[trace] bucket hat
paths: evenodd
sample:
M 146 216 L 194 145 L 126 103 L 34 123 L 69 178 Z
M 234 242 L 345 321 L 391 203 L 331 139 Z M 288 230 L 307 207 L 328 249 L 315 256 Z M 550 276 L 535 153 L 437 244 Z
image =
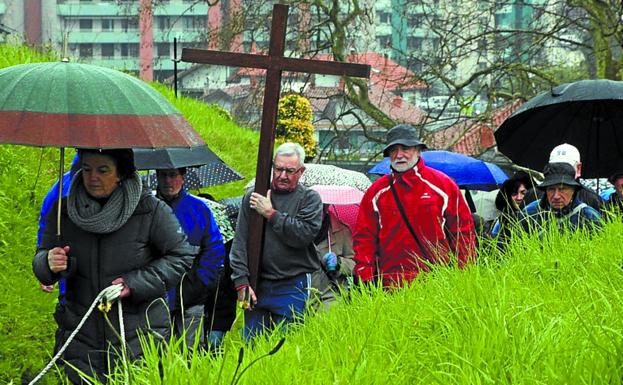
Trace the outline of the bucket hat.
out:
M 383 151 L 383 155 L 386 157 L 389 156 L 389 149 L 393 146 L 399 144 L 410 147 L 419 146 L 422 150 L 427 148 L 425 144 L 419 140 L 416 129 L 413 126 L 405 124 L 401 124 L 395 126 L 388 131 L 387 136 L 387 144 Z
M 537 186 L 540 190 L 544 190 L 548 187 L 556 185 L 566 185 L 574 187 L 581 187 L 581 185 L 575 178 L 575 169 L 568 163 L 558 162 L 560 163 L 548 163 L 544 169 L 544 175 L 545 177 L 542 183 Z

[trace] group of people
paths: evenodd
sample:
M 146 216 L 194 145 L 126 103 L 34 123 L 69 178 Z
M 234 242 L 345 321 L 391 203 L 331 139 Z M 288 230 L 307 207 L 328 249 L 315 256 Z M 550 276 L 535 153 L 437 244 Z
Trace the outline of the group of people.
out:
M 184 187 L 185 169 L 158 170 L 156 195 L 142 187 L 129 150 L 80 150 L 68 190 L 61 195 L 60 222 L 56 222 L 57 206 L 49 204 L 58 194 L 45 202 L 37 251 L 32 265 L 35 275 L 43 285 L 60 284 L 59 300 L 54 317 L 57 323 L 56 350 L 65 343 L 98 293 L 109 285 L 119 284 L 125 330 L 125 343 L 131 357 L 141 357 L 140 334 L 151 334 L 158 340 L 167 340 L 172 332 L 186 337 L 189 344 L 198 339 L 217 347 L 236 316 L 236 299 L 244 311 L 243 337 L 248 342 L 262 332 L 301 321 L 314 293 L 326 293 L 349 284 L 361 285 L 377 284 L 389 290 L 402 286 L 437 264 L 463 267 L 476 259 L 476 233 L 472 214 L 457 184 L 448 176 L 427 166 L 420 155 L 426 148 L 411 125 L 397 125 L 388 132 L 384 155 L 390 158 L 392 172 L 374 181 L 362 198 L 354 231 L 331 220 L 329 210 L 317 192 L 298 183 L 305 170 L 305 150 L 297 143 L 284 143 L 274 151 L 271 187 L 265 196 L 249 190 L 242 200 L 233 240 L 224 240 L 206 201 L 187 192 Z M 573 227 L 600 227 L 600 207 L 592 208 L 591 194 L 578 182 L 581 163 L 570 145 L 555 149 L 544 171 L 545 179 L 537 187 L 544 196 L 525 207 L 525 197 L 536 186 L 528 174 L 518 174 L 503 184 L 496 202 L 502 213 L 492 232 L 502 240 L 508 237 L 515 219 L 529 230 L 553 218 Z M 73 383 L 81 383 L 80 371 L 102 377 L 115 366 L 114 352 L 120 351 L 118 314 L 115 306 L 106 314 L 91 315 L 64 353 L 67 373 Z M 248 245 L 251 215 L 259 215 L 265 219 L 262 254 L 256 284 L 252 284 Z M 610 204 L 622 206 L 623 175 L 612 175 L 611 182 L 618 188 Z M 567 162 L 576 155 L 577 163 Z M 320 275 L 328 279 L 311 279 Z
M 602 227 L 604 214 L 613 208 L 622 209 L 623 195 L 623 171 L 613 173 L 608 179 L 616 188 L 605 201 L 594 191 L 582 184 L 580 179 L 582 167 L 580 154 L 577 148 L 565 142 L 551 150 L 549 161 L 543 169 L 544 180 L 538 185 L 527 173 L 520 171 L 504 182 L 496 197 L 495 204 L 500 213 L 489 234 L 503 248 L 514 230 L 543 232 L 547 230 L 547 226 L 554 224 L 560 229 L 593 231 Z

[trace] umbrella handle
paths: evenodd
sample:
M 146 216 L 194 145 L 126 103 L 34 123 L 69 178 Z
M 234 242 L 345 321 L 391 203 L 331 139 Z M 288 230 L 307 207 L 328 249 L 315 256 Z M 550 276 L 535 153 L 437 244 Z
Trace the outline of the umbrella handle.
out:
M 64 147 L 60 147 L 60 152 L 59 177 L 58 189 L 59 188 L 58 192 L 57 209 L 57 225 L 56 227 L 57 231 L 56 235 L 59 242 L 60 242 L 61 232 L 61 204 L 63 193 L 63 186 L 64 166 L 64 162 L 65 154 Z

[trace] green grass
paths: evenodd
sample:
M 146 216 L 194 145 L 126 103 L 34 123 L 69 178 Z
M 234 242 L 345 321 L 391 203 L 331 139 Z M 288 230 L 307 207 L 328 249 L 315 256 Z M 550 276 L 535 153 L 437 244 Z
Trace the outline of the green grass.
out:
M 191 124 L 200 134 L 209 146 L 222 160 L 244 176 L 245 180 L 204 189 L 218 199 L 242 195 L 244 186 L 255 176 L 259 138 L 259 133 L 238 126 L 228 118 L 222 115 L 219 108 L 212 107 L 194 99 L 185 97 L 175 98 L 171 88 L 155 83 L 151 84 L 170 100 L 182 113 Z
M 505 255 L 483 254 L 476 265 L 463 270 L 440 268 L 421 276 L 410 287 L 388 293 L 377 288 L 353 294 L 348 302 L 343 300 L 329 310 L 307 318 L 305 325 L 290 332 L 283 349 L 250 368 L 239 384 L 389 384 L 557 384 L 620 383 L 623 373 L 623 253 L 620 246 L 623 236 L 623 222 L 610 223 L 592 239 L 586 234 L 560 235 L 551 233 L 543 239 L 532 237 L 517 237 Z M 131 374 L 132 383 L 168 384 L 230 384 L 237 362 L 240 339 L 236 333 L 227 341 L 225 354 L 218 359 L 198 354 L 187 360 L 177 345 L 163 353 L 164 382 L 159 381 L 158 354 L 149 354 L 145 360 L 134 364 Z M 242 367 L 269 351 L 280 338 L 275 334 L 246 350 Z M 120 378 L 112 384 L 126 384 L 126 378 Z

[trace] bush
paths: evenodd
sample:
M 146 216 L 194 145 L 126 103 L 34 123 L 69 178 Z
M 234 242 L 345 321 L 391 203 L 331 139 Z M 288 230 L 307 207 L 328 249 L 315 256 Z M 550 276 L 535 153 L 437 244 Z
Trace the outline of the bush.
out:
M 308 159 L 314 158 L 317 153 L 317 142 L 314 136 L 314 127 L 312 123 L 313 111 L 309 100 L 299 95 L 293 94 L 289 94 L 280 99 L 278 109 L 278 117 L 276 127 L 276 136 L 275 140 L 276 144 L 281 144 L 285 142 L 295 142 L 302 145 Z

